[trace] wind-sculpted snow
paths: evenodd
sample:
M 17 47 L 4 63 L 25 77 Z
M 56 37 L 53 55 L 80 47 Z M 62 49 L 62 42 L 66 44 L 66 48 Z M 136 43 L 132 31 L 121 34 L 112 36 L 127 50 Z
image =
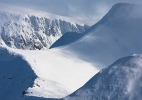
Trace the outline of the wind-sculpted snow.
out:
M 88 82 L 81 88 L 69 96 L 64 99 L 67 100 L 141 100 L 142 96 L 141 94 L 142 90 L 142 55 L 133 55 L 135 56 L 130 56 L 122 58 L 118 60 L 110 66 L 106 68 L 101 71 L 96 75 Z
M 74 32 L 81 33 L 85 31 L 88 27 L 85 25 L 81 25 L 77 24 L 70 18 L 54 15 L 47 13 L 38 11 L 30 10 L 32 11 L 22 8 L 15 8 L 9 7 L 11 8 L 5 8 L 5 6 L 2 6 L 2 8 L 0 11 L 0 39 L 2 39 L 6 45 L 7 45 L 13 48 L 22 49 L 28 49 L 32 50 L 39 49 L 47 49 L 58 39 L 64 34 L 67 32 Z M 67 22 L 70 21 L 72 22 Z
M 66 46 L 63 48 L 64 52 L 68 52 L 77 57 L 84 60 L 85 61 L 93 63 L 93 64 L 98 66 L 100 68 L 104 67 L 107 65 L 109 65 L 117 59 L 122 57 L 125 56 L 131 55 L 137 53 L 137 54 L 141 54 L 142 52 L 142 38 L 141 40 L 142 34 L 142 27 L 141 29 L 142 23 L 142 11 L 141 13 L 142 6 L 139 5 L 121 3 L 114 5 L 111 9 L 106 16 L 96 24 L 87 30 L 87 35 L 82 38 L 78 41 L 70 45 Z

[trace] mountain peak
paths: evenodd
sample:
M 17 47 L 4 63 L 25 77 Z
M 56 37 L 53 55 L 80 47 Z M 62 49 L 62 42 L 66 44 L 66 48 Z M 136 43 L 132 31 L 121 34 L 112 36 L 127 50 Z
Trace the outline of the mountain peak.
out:
M 115 7 L 118 6 L 116 7 L 125 6 L 130 6 L 135 5 L 137 4 L 127 3 L 117 3 L 112 6 Z

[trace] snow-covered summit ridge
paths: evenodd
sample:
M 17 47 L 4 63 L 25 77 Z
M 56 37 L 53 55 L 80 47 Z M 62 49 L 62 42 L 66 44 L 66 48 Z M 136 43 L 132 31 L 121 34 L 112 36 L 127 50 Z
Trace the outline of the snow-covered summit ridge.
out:
M 78 41 L 73 43 L 70 45 L 64 47 L 63 49 L 66 49 L 67 52 L 72 52 L 72 54 L 86 61 L 96 64 L 101 67 L 105 67 L 109 65 L 113 62 L 119 58 L 126 56 L 131 55 L 135 53 L 140 54 L 142 54 L 142 49 L 141 47 L 142 43 L 141 39 L 142 35 L 142 27 L 141 29 L 142 23 L 142 11 L 141 13 L 142 5 L 128 4 L 119 3 L 119 4 L 114 5 L 106 15 L 96 24 L 92 26 L 86 31 L 87 33 L 87 35 L 82 38 Z
M 38 49 L 43 49 L 48 48 L 58 39 L 64 34 L 67 32 L 74 32 L 81 33 L 85 31 L 88 27 L 87 25 L 82 25 L 75 23 L 74 18 L 64 17 L 52 14 L 45 12 L 28 9 L 17 7 L 12 7 L 4 5 L 1 5 L 0 14 L 0 39 L 4 41 L 5 44 L 13 48 L 22 49 L 33 49 L 31 50 Z
M 122 58 L 118 60 L 110 66 L 104 69 L 92 78 L 88 83 L 71 95 L 68 97 L 64 99 L 66 100 L 83 100 L 81 99 L 88 100 L 126 100 L 141 100 L 142 96 L 141 94 L 142 88 L 141 89 L 142 79 L 142 55 L 132 55 L 134 56 L 130 56 Z

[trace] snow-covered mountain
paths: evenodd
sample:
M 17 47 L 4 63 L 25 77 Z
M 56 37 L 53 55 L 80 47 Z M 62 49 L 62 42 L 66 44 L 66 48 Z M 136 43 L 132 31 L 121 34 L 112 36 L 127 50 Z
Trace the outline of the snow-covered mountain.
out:
M 76 42 L 70 45 L 52 49 L 48 50 L 22 50 L 10 48 L 9 46 L 5 45 L 5 41 L 1 41 L 2 46 L 12 52 L 16 53 L 21 55 L 24 60 L 31 66 L 27 67 L 30 68 L 34 71 L 34 76 L 38 76 L 31 82 L 36 84 L 31 86 L 33 87 L 28 86 L 21 91 L 28 90 L 29 92 L 26 91 L 26 95 L 31 96 L 38 97 L 42 97 L 48 98 L 55 97 L 59 98 L 67 96 L 67 94 L 73 92 L 82 86 L 103 67 L 105 67 L 115 61 L 115 60 L 124 56 L 131 55 L 135 53 L 140 55 L 142 52 L 142 44 L 141 40 L 142 34 L 141 35 L 142 30 L 141 25 L 142 27 L 142 19 L 141 6 L 137 5 L 129 4 L 124 4 L 120 3 L 113 6 L 109 12 L 103 19 L 86 31 L 87 35 Z M 31 10 L 28 11 L 28 15 L 25 15 L 24 11 L 21 10 L 17 12 L 16 9 L 14 15 L 19 15 L 23 17 L 24 16 L 28 16 L 35 15 Z M 27 24 L 28 23 L 22 20 L 16 20 L 20 18 L 10 17 L 14 20 L 22 22 Z M 0 63 L 0 68 L 4 68 L 5 65 L 1 67 L 3 64 L 3 57 Z M 41 16 L 47 15 L 39 12 L 35 14 Z M 14 42 L 12 38 L 10 43 L 19 43 L 17 40 Z M 28 46 L 23 49 L 30 49 L 34 46 Z M 18 69 L 13 69 L 12 72 L 16 73 Z M 14 64 L 18 64 L 20 60 L 16 60 Z M 8 86 L 7 84 L 3 85 L 2 89 Z M 52 93 L 50 90 L 52 88 L 44 88 L 46 87 L 53 87 Z M 1 27 L 1 31 L 4 32 L 5 28 Z M 48 83 L 43 87 L 44 81 Z M 6 14 L 9 14 L 10 10 L 9 8 Z M 7 62 L 8 59 L 6 59 L 7 64 L 11 64 L 11 62 Z M 17 84 L 14 80 L 11 84 Z M 22 79 L 26 77 L 27 76 L 22 76 L 21 80 Z M 41 93 L 42 88 L 45 91 Z M 7 73 L 6 69 L 3 74 Z M 6 89 L 4 93 L 8 93 Z M 11 29 L 16 31 L 16 28 Z M 71 24 L 76 25 L 75 22 Z M 25 36 L 30 37 L 23 33 Z M 57 86 L 54 85 L 58 82 Z M 37 49 L 36 47 L 31 49 Z M 27 71 L 23 71 L 24 74 Z M 4 10 L 0 12 L 5 12 Z M 1 39 L 0 40 L 3 40 L 2 36 Z M 22 74 L 22 73 L 18 75 L 20 76 Z M 41 86 L 39 89 L 39 84 Z M 51 19 L 55 17 L 51 17 Z M 24 29 L 29 31 L 28 29 Z M 6 18 L 1 17 L 4 19 Z M 31 38 L 34 39 L 34 37 Z M 60 95 L 57 94 L 60 93 Z M 71 22 L 73 21 L 68 21 Z M 11 57 L 6 57 L 9 58 Z
M 114 63 L 101 71 L 96 75 L 88 82 L 81 88 L 69 96 L 64 99 L 67 100 L 141 100 L 142 96 L 141 94 L 142 90 L 142 55 L 132 55 L 134 56 L 130 56 L 122 58 L 118 60 Z
M 74 32 L 81 33 L 85 31 L 88 27 L 88 26 L 81 23 L 76 24 L 78 23 L 73 19 L 68 17 L 64 17 L 44 12 L 33 10 L 17 7 L 9 7 L 5 5 L 0 5 L 1 6 L 0 13 L 0 40 L 4 41 L 5 44 L 13 48 L 22 49 L 31 49 L 29 50 L 40 49 L 49 48 L 52 44 L 64 34 L 67 32 Z
M 98 66 L 100 68 L 105 67 L 106 65 L 108 66 L 113 62 L 119 58 L 126 56 L 132 55 L 136 53 L 137 54 L 141 54 L 142 52 L 142 39 L 141 41 L 142 33 L 142 27 L 141 29 L 142 23 L 142 11 L 141 13 L 142 6 L 140 5 L 131 4 L 123 3 L 119 3 L 115 5 L 114 5 L 110 11 L 96 24 L 87 30 L 87 35 L 76 42 L 71 44 L 72 45 L 65 46 L 62 48 L 59 49 L 63 49 L 64 52 L 72 53 L 71 54 L 83 60 L 91 63 Z

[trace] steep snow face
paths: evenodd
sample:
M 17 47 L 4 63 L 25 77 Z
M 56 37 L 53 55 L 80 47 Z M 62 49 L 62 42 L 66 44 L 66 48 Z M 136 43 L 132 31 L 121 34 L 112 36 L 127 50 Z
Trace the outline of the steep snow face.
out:
M 85 25 L 78 23 L 80 24 L 77 24 L 70 18 L 60 16 L 51 14 L 44 12 L 36 11 L 23 8 L 14 7 L 10 7 L 6 8 L 8 6 L 2 5 L 1 4 L 0 17 L 0 39 L 2 39 L 6 45 L 7 45 L 13 48 L 22 49 L 28 49 L 32 50 L 37 49 L 45 49 L 49 48 L 52 44 L 64 34 L 67 32 L 74 32 L 81 33 L 85 31 L 88 27 Z
M 14 54 L 8 52 L 7 50 L 0 48 L 0 81 L 1 79 L 0 86 L 0 99 L 3 100 L 7 100 L 14 99 L 12 100 L 16 99 L 15 100 L 17 99 L 22 100 L 23 96 L 24 96 L 23 92 L 28 88 L 32 86 L 34 81 L 37 76 L 35 75 L 33 71 L 29 66 L 30 65 L 19 56 L 17 56 Z
M 122 58 L 118 60 L 110 66 L 106 68 L 93 77 L 88 83 L 74 93 L 68 97 L 65 98 L 65 100 L 141 100 L 142 96 L 141 94 L 142 90 L 142 55 L 133 55 L 135 56 L 130 56 Z
M 72 43 L 72 45 L 66 46 L 63 48 L 64 52 L 68 52 L 72 53 L 72 55 L 79 57 L 79 58 L 97 65 L 97 66 L 101 68 L 111 64 L 111 62 L 114 62 L 115 60 L 124 56 L 128 56 L 134 54 L 134 53 L 141 54 L 142 52 L 142 39 L 141 41 L 142 33 L 142 27 L 141 29 L 142 23 L 142 13 L 140 9 L 142 9 L 142 6 L 130 4 L 125 4 L 121 3 L 113 6 L 112 8 L 104 18 L 96 24 L 89 29 L 87 31 L 88 34 L 84 37 L 75 43 Z

